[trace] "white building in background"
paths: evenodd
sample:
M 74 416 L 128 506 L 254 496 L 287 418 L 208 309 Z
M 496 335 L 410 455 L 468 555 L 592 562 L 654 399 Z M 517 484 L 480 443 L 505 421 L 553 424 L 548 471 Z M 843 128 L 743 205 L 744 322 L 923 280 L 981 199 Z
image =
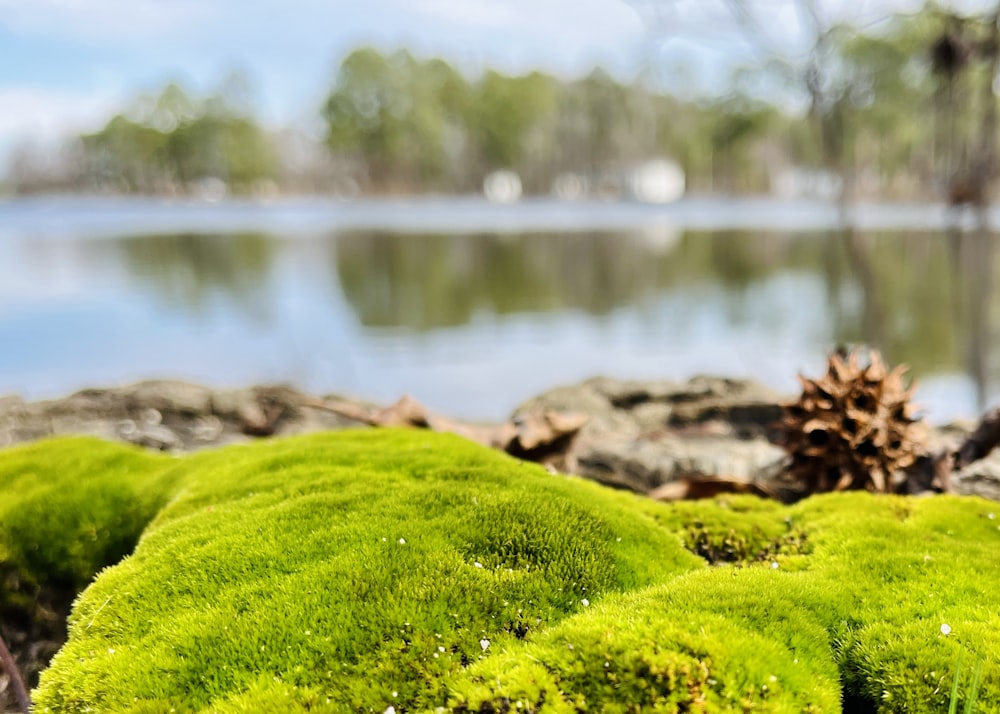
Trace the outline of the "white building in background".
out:
M 516 172 L 508 170 L 497 170 L 486 176 L 483 186 L 484 194 L 489 201 L 495 203 L 512 203 L 518 201 L 522 194 L 522 186 L 520 178 Z
M 216 177 L 205 177 L 196 180 L 191 184 L 190 189 L 192 195 L 199 200 L 210 203 L 216 203 L 221 201 L 227 197 L 229 191 L 226 182 L 220 178 Z
M 565 172 L 558 175 L 554 181 L 553 186 L 553 192 L 559 199 L 569 201 L 578 200 L 584 197 L 587 193 L 589 188 L 586 177 L 580 174 L 572 172 Z
M 640 202 L 660 204 L 675 202 L 682 197 L 685 191 L 686 183 L 684 172 L 677 163 L 663 159 L 657 159 L 642 163 L 627 174 L 626 188 L 627 194 L 632 198 Z
M 646 203 L 663 204 L 673 202 L 681 198 L 685 192 L 686 182 L 684 172 L 677 163 L 663 159 L 655 159 L 638 164 L 630 168 L 589 175 L 571 172 L 566 172 L 557 176 L 552 187 L 552 193 L 561 200 L 571 201 L 589 197 L 610 200 L 630 199 Z

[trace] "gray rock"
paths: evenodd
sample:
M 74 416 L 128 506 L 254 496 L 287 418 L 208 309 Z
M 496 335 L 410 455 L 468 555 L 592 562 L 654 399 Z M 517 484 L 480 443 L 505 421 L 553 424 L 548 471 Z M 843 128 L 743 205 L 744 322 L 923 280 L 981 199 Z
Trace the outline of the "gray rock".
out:
M 136 410 L 154 409 L 162 414 L 169 413 L 191 416 L 211 413 L 213 392 L 209 389 L 199 385 L 178 381 L 159 380 L 142 382 L 128 389 L 125 403 L 129 409 Z
M 646 493 L 662 485 L 681 478 L 717 477 L 742 481 L 769 481 L 776 476 L 785 460 L 785 451 L 760 438 L 745 440 L 728 437 L 693 437 L 689 438 L 664 437 L 655 439 L 631 439 L 601 440 L 579 449 L 575 460 L 581 474 L 603 483 Z
M 130 443 L 160 451 L 173 451 L 180 450 L 184 445 L 180 437 L 172 430 L 165 426 L 157 424 L 142 424 L 123 438 Z
M 232 420 L 239 419 L 241 414 L 260 408 L 257 403 L 256 394 L 253 389 L 239 389 L 235 390 L 217 390 L 211 396 L 210 413 L 224 419 Z
M 148 448 L 181 452 L 248 441 L 251 435 L 287 435 L 359 426 L 356 422 L 326 407 L 324 401 L 283 386 L 214 391 L 202 386 L 174 381 L 147 381 L 132 386 L 83 390 L 63 399 L 27 403 L 18 397 L 0 397 L 0 447 L 57 435 L 88 435 L 142 445 Z
M 597 377 L 577 385 L 558 387 L 527 402 L 516 410 L 515 417 L 541 409 L 588 414 L 589 418 L 572 444 L 567 460 L 568 469 L 606 484 L 645 493 L 680 478 L 720 477 L 737 480 L 770 480 L 779 473 L 785 458 L 784 451 L 768 442 L 765 435 L 782 414 L 779 395 L 752 381 L 701 376 L 682 383 L 662 381 L 636 381 Z
M 966 495 L 976 495 L 993 500 L 1000 501 L 1000 450 L 995 450 L 985 457 L 967 466 L 952 477 L 952 486 L 955 493 Z

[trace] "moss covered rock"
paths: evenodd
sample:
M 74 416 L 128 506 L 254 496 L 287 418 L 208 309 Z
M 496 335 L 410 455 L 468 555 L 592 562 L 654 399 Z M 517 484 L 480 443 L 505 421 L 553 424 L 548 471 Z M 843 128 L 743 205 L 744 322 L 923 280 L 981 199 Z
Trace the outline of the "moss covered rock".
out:
M 444 704 L 443 678 L 519 639 L 526 639 L 605 595 L 638 588 L 705 565 L 665 530 L 630 506 L 635 499 L 562 478 L 452 437 L 405 431 L 337 434 L 236 448 L 184 458 L 185 472 L 174 497 L 147 530 L 134 555 L 99 576 L 79 600 L 71 619 L 71 639 L 45 674 L 35 698 L 40 711 L 214 710 L 260 710 L 260 701 L 284 702 L 280 708 L 383 711 L 393 701 L 400 710 Z
M 995 594 L 1000 536 L 992 502 L 962 498 L 909 499 L 853 493 L 812 498 L 791 508 L 745 497 L 653 508 L 664 527 L 688 537 L 688 543 L 730 543 L 745 556 L 739 565 L 691 572 L 639 592 L 611 599 L 550 629 L 532 643 L 516 646 L 463 672 L 451 685 L 451 707 L 460 711 L 575 712 L 584 702 L 588 710 L 615 712 L 663 711 L 758 712 L 947 712 L 961 652 L 968 667 L 959 673 L 958 702 L 964 706 L 977 660 L 984 676 L 975 699 L 976 711 L 1000 711 L 1000 615 Z
M 904 499 L 855 493 L 815 497 L 790 508 L 747 497 L 667 505 L 555 475 L 452 437 L 423 432 L 378 430 L 310 436 L 167 459 L 82 439 L 0 452 L 0 497 L 6 514 L 53 510 L 44 559 L 30 530 L 0 526 L 0 556 L 41 577 L 50 571 L 78 583 L 129 548 L 110 534 L 144 530 L 133 553 L 99 574 L 79 597 L 71 618 L 70 638 L 34 692 L 37 711 L 59 712 L 452 711 L 459 712 L 695 711 L 718 712 L 946 712 L 962 652 L 957 699 L 965 701 L 975 667 L 983 671 L 975 712 L 1000 710 L 1000 612 L 994 592 L 1000 571 L 997 504 L 971 498 Z M 89 532 L 108 533 L 103 545 L 74 550 Z M 102 489 L 125 495 L 121 502 L 91 498 Z M 87 498 L 107 505 L 81 518 Z M 69 454 L 78 461 L 73 478 L 61 466 Z M 48 491 L 23 488 L 28 483 L 48 483 Z
M 133 549 L 144 528 L 164 504 L 173 488 L 172 459 L 132 448 L 84 438 L 63 438 L 0 451 L 0 562 L 7 571 L 15 570 L 19 578 L 40 584 L 83 588 L 102 567 L 116 563 Z

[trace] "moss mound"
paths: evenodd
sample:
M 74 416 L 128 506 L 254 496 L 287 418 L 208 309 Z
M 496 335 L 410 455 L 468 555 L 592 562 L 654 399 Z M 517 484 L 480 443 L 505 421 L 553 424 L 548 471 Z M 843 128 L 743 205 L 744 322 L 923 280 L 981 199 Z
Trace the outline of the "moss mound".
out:
M 309 436 L 168 459 L 88 440 L 63 440 L 0 453 L 0 546 L 4 560 L 32 574 L 80 583 L 124 551 L 155 512 L 133 554 L 100 574 L 81 595 L 72 613 L 70 638 L 34 692 L 37 711 L 178 712 L 331 711 L 578 712 L 701 711 L 712 712 L 946 712 L 961 652 L 959 703 L 963 707 L 974 668 L 983 671 L 975 712 L 1000 711 L 1000 616 L 994 592 L 1000 571 L 997 504 L 970 498 L 907 499 L 854 493 L 815 497 L 790 508 L 748 497 L 667 506 L 562 477 L 451 437 L 421 432 L 372 431 Z M 32 508 L 50 512 L 37 537 L 30 528 Z
M 63 438 L 0 451 L 0 567 L 24 580 L 40 584 L 82 589 L 102 567 L 116 563 L 133 549 L 142 531 L 166 501 L 173 484 L 169 458 L 128 447 L 85 438 Z
M 604 712 L 679 711 L 735 712 L 839 712 L 841 696 L 838 670 L 830 652 L 828 634 L 805 603 L 789 598 L 781 578 L 760 567 L 725 573 L 704 571 L 603 603 L 552 628 L 531 645 L 511 649 L 472 668 L 451 684 L 453 710 L 464 712 L 555 712 L 600 711 Z
M 996 607 L 995 584 L 1000 568 L 996 555 L 1000 540 L 994 503 L 968 498 L 905 499 L 856 493 L 812 498 L 789 509 L 744 497 L 655 508 L 663 525 L 685 537 L 695 530 L 704 541 L 749 544 L 740 567 L 719 567 L 682 575 L 664 584 L 606 602 L 592 611 L 564 621 L 530 644 L 515 647 L 468 670 L 451 683 L 451 706 L 460 711 L 575 712 L 583 702 L 588 710 L 615 712 L 662 711 L 759 712 L 946 712 L 961 652 L 968 667 L 959 674 L 959 704 L 964 707 L 975 660 L 982 662 L 982 683 L 974 702 L 976 711 L 1000 711 L 1000 612 Z M 759 564 L 760 545 L 772 557 Z
M 173 460 L 134 449 L 90 439 L 61 439 L 0 451 L 0 632 L 16 656 L 29 687 L 37 683 L 38 673 L 66 639 L 65 623 L 73 598 L 102 568 L 114 564 L 133 549 L 144 528 L 166 501 L 172 486 L 169 468 Z
M 176 496 L 148 529 L 134 554 L 96 579 L 79 600 L 71 618 L 71 640 L 55 658 L 34 697 L 39 711 L 162 711 L 260 711 L 264 701 L 277 710 L 382 711 L 393 702 L 401 710 L 444 704 L 443 678 L 519 639 L 526 639 L 604 595 L 634 589 L 705 565 L 681 547 L 677 539 L 629 506 L 636 500 L 569 480 L 452 437 L 405 431 L 322 435 L 186 457 Z

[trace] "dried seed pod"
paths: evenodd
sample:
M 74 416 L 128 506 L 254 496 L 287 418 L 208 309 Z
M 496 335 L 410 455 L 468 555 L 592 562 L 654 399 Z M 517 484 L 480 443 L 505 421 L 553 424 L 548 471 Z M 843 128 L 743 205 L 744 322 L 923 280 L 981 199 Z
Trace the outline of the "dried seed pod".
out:
M 924 451 L 924 427 L 914 414 L 911 399 L 913 388 L 904 382 L 905 364 L 888 371 L 877 351 L 870 351 L 867 364 L 862 365 L 857 352 L 832 354 L 829 359 L 827 373 L 817 380 L 799 376 L 803 392 L 796 401 L 784 404 L 785 412 L 781 425 L 784 446 L 791 456 L 790 474 L 804 483 L 811 493 L 860 488 L 884 493 L 893 490 L 892 474 L 911 466 Z

